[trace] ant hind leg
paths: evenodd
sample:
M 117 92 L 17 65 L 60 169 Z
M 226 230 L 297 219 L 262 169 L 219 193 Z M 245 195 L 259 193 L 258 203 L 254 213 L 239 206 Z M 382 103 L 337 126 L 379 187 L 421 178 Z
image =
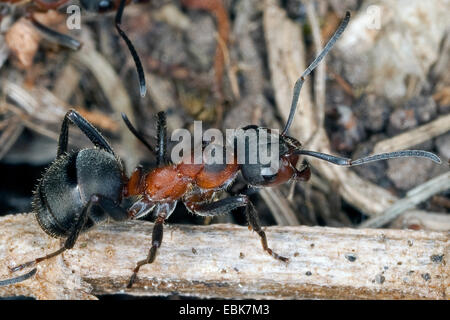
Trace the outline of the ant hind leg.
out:
M 146 83 L 144 70 L 138 54 L 134 46 L 131 41 L 121 27 L 123 13 L 127 0 L 121 0 L 118 7 L 115 18 L 115 23 L 116 29 L 119 34 L 126 44 L 130 52 L 135 63 L 136 68 L 138 75 L 140 90 L 141 97 L 145 97 L 147 88 L 146 87 Z
M 69 110 L 66 114 L 62 123 L 59 137 L 58 146 L 57 157 L 61 156 L 63 153 L 67 152 L 68 144 L 69 125 L 69 121 L 77 126 L 89 139 L 94 145 L 114 155 L 112 148 L 95 127 L 91 124 L 77 112 L 74 110 Z
M 35 259 L 14 267 L 9 268 L 11 272 L 16 272 L 28 267 L 32 267 L 39 263 L 43 261 L 54 257 L 60 254 L 69 249 L 72 249 L 75 244 L 77 239 L 83 228 L 88 220 L 89 214 L 91 210 L 92 206 L 98 204 L 99 200 L 99 196 L 94 195 L 86 205 L 71 230 L 69 235 L 66 240 L 63 246 L 57 250 L 49 254 Z
M 35 18 L 32 12 L 29 16 L 29 18 L 34 27 L 45 37 L 49 40 L 59 45 L 75 51 L 79 50 L 82 45 L 78 40 L 67 35 L 54 30 L 42 24 L 37 20 Z

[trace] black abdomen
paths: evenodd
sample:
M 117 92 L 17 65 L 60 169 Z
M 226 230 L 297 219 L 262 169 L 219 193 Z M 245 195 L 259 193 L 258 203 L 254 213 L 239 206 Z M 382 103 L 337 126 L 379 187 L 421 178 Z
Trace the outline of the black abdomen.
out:
M 117 202 L 121 202 L 122 187 L 121 164 L 112 154 L 100 149 L 85 149 L 80 151 L 71 153 L 60 157 L 49 167 L 43 176 L 35 192 L 33 202 L 33 210 L 36 214 L 37 219 L 43 230 L 48 234 L 54 237 L 67 237 L 73 225 L 92 195 L 101 195 Z M 87 230 L 95 224 L 106 219 L 105 213 L 95 206 L 91 211 L 88 222 L 82 231 Z

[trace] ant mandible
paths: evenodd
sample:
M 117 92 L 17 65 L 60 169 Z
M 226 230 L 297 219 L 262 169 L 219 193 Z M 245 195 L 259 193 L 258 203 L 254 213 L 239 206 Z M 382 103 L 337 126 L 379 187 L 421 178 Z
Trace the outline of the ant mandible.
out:
M 243 130 L 256 130 L 258 137 L 257 148 L 261 148 L 259 138 L 264 132 L 270 135 L 275 135 L 279 144 L 279 169 L 272 173 L 262 162 L 239 164 L 236 159 L 226 164 L 191 163 L 191 159 L 173 165 L 167 157 L 167 138 L 165 113 L 161 112 L 157 114 L 157 146 L 153 148 L 132 125 L 126 116 L 122 114 L 123 119 L 131 132 L 156 156 L 156 167 L 144 174 L 142 166 L 138 166 L 129 179 L 125 176 L 122 162 L 114 153 L 109 145 L 95 128 L 75 111 L 69 111 L 63 122 L 59 141 L 58 156 L 40 181 L 34 195 L 33 208 L 42 229 L 50 235 L 67 238 L 64 245 L 57 251 L 15 267 L 11 268 L 12 272 L 35 266 L 39 262 L 53 257 L 73 247 L 79 234 L 109 217 L 118 220 L 142 218 L 152 212 L 156 218 L 153 229 L 151 247 L 146 258 L 138 262 L 133 272 L 127 287 L 131 288 L 141 267 L 154 261 L 163 238 L 163 224 L 170 216 L 174 210 L 178 201 L 182 201 L 191 213 L 203 216 L 214 216 L 228 212 L 241 207 L 245 208 L 249 227 L 259 234 L 263 249 L 275 259 L 285 262 L 290 260 L 273 251 L 268 245 L 266 234 L 261 228 L 256 210 L 246 195 L 239 195 L 215 201 L 215 194 L 231 185 L 240 171 L 247 185 L 259 187 L 272 187 L 291 180 L 302 181 L 309 180 L 311 173 L 308 163 L 299 170 L 295 168 L 300 155 L 311 156 L 342 166 L 353 166 L 381 160 L 403 157 L 421 157 L 440 163 L 440 159 L 433 153 L 420 150 L 408 150 L 374 155 L 354 160 L 302 149 L 299 141 L 287 135 L 295 113 L 301 88 L 305 79 L 329 51 L 346 27 L 350 18 L 348 11 L 338 29 L 320 54 L 304 72 L 296 83 L 289 117 L 283 131 L 279 135 L 273 130 L 256 126 L 246 126 Z M 96 147 L 66 154 L 68 139 L 68 127 L 69 121 L 78 126 Z M 21 276 L 3 281 L 0 285 L 13 284 L 29 278 L 36 272 L 36 268 Z M 127 211 L 120 206 L 122 197 L 140 197 Z M 247 142 L 244 146 L 246 153 L 250 150 L 250 146 Z
M 135 48 L 131 41 L 121 27 L 121 23 L 125 5 L 134 2 L 146 2 L 149 0 L 79 0 L 80 4 L 82 8 L 89 12 L 96 13 L 104 13 L 116 10 L 115 21 L 115 26 L 119 34 L 126 44 L 131 54 L 135 64 L 138 75 L 140 93 L 143 98 L 146 94 L 146 83 L 145 76 L 142 64 Z M 73 50 L 79 50 L 82 44 L 77 40 L 67 35 L 58 32 L 40 23 L 34 16 L 34 12 L 46 12 L 50 10 L 56 10 L 69 3 L 72 0 L 58 0 L 49 2 L 42 0 L 29 0 L 24 2 L 23 0 L 0 0 L 0 3 L 17 4 L 17 5 L 24 4 L 28 6 L 26 8 L 27 12 L 26 16 L 35 27 L 35 28 L 58 44 Z

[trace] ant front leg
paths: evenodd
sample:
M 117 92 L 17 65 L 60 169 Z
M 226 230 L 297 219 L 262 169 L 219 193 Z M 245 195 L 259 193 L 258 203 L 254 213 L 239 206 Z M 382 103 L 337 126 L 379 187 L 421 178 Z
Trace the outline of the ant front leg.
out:
M 288 258 L 281 256 L 272 250 L 268 245 L 266 234 L 261 228 L 257 213 L 249 198 L 245 195 L 239 195 L 213 202 L 205 203 L 186 202 L 186 206 L 194 213 L 201 216 L 214 216 L 226 213 L 237 208 L 242 207 L 246 207 L 246 214 L 249 225 L 249 229 L 253 229 L 260 236 L 263 249 L 276 259 L 285 262 L 289 262 Z

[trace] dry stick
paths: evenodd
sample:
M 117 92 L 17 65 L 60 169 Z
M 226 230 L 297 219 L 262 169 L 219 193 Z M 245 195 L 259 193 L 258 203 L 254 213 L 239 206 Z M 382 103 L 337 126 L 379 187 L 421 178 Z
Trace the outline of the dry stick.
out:
M 436 194 L 450 189 L 450 171 L 430 180 L 409 191 L 405 197 L 398 201 L 384 212 L 383 214 L 368 220 L 360 224 L 359 228 L 373 228 L 382 227 L 396 218 L 405 211 L 424 201 L 430 197 Z
M 44 126 L 36 124 L 31 120 L 31 116 L 19 108 L 14 105 L 7 103 L 5 103 L 5 107 L 10 111 L 16 115 L 19 116 L 23 125 L 28 128 L 35 131 L 40 134 L 48 137 L 56 141 L 58 140 L 59 136 L 59 134 L 49 129 L 48 129 Z
M 439 117 L 433 121 L 409 131 L 398 135 L 392 138 L 387 139 L 379 142 L 374 146 L 374 153 L 380 153 L 389 152 L 397 150 L 407 149 L 412 146 L 417 145 L 449 131 L 450 129 L 450 114 Z
M 284 197 L 279 189 L 276 188 L 260 189 L 259 192 L 260 195 L 269 208 L 273 215 L 278 225 L 283 226 L 292 226 L 301 225 L 295 213 L 292 209 L 288 200 Z
M 313 227 L 270 227 L 266 229 L 269 243 L 276 251 L 287 255 L 291 261 L 287 265 L 275 260 L 262 250 L 258 236 L 244 227 L 232 225 L 193 226 L 183 225 L 165 226 L 165 236 L 157 258 L 153 264 L 142 267 L 134 287 L 130 290 L 125 288 L 135 263 L 147 254 L 153 224 L 145 221 L 132 221 L 101 226 L 80 236 L 75 248 L 39 265 L 36 276 L 16 285 L 0 287 L 0 296 L 26 295 L 44 299 L 76 298 L 81 299 L 93 298 L 93 295 L 123 293 L 134 295 L 169 295 L 176 294 L 193 297 L 290 299 L 297 298 L 328 298 L 337 299 L 356 298 L 379 299 L 446 299 L 449 295 L 448 270 L 449 242 L 447 233 L 415 231 Z M 11 277 L 7 267 L 51 251 L 59 246 L 59 241 L 48 237 L 39 227 L 33 216 L 28 214 L 0 217 L 0 280 Z
M 407 213 L 403 214 L 399 217 L 391 224 L 390 223 L 390 228 L 399 229 L 406 229 L 423 230 L 443 232 L 450 232 L 450 215 L 443 213 L 427 212 L 416 210 L 412 210 Z
M 21 134 L 24 128 L 24 126 L 22 125 L 20 117 L 16 116 L 14 120 L 13 118 L 9 123 L 8 127 L 4 130 L 0 137 L 0 159 L 2 159 L 7 153 L 17 140 Z
M 55 82 L 55 86 L 53 90 L 54 95 L 63 101 L 68 101 L 72 96 L 74 92 L 79 86 L 80 81 L 82 76 L 81 71 L 77 69 L 71 64 L 66 64 L 68 65 L 64 66 L 56 81 Z

